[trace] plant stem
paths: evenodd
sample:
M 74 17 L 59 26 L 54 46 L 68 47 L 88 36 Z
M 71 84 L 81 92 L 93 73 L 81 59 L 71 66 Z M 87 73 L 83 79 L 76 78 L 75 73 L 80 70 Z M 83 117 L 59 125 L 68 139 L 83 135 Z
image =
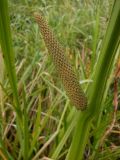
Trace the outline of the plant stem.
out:
M 96 123 L 97 123 L 102 112 L 104 107 L 104 105 L 103 105 L 107 94 L 106 94 L 108 90 L 108 79 L 112 71 L 113 65 L 114 65 L 114 61 L 116 57 L 116 51 L 118 47 L 120 40 L 120 29 L 119 25 L 120 15 L 120 1 L 118 0 L 116 0 L 114 4 L 112 12 L 111 17 L 106 34 L 105 38 L 104 39 L 98 64 L 96 67 L 94 78 L 93 77 L 94 81 L 93 83 L 90 87 L 88 91 L 89 91 L 89 103 L 88 110 L 80 114 L 79 120 L 77 124 L 73 140 L 69 151 L 66 159 L 69 160 L 79 160 L 83 159 L 83 156 L 86 144 L 87 144 L 89 136 L 89 132 L 91 128 L 92 121 L 95 117 Z

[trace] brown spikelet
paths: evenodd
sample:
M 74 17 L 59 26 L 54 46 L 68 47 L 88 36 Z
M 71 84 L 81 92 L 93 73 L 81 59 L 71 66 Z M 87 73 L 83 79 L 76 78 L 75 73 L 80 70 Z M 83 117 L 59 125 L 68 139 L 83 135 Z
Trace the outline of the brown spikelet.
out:
M 65 55 L 65 51 L 64 49 L 59 43 L 56 39 L 49 27 L 47 23 L 42 16 L 38 14 L 34 14 L 36 20 L 39 26 L 44 40 L 48 50 L 51 55 L 58 73 L 60 76 L 67 94 L 70 99 L 72 103 L 77 109 L 84 110 L 87 106 L 87 99 L 79 84 L 79 82 L 72 68 L 72 67 L 67 59 Z

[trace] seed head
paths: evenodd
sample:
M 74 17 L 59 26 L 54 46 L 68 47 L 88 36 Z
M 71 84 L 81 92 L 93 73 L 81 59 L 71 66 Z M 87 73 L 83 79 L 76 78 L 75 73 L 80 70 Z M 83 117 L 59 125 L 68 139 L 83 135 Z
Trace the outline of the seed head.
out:
M 77 109 L 84 110 L 87 106 L 87 99 L 80 85 L 76 75 L 73 70 L 72 67 L 65 54 L 65 49 L 59 43 L 55 37 L 53 33 L 49 27 L 47 23 L 42 16 L 38 14 L 34 14 L 36 20 L 40 28 L 41 32 L 42 35 L 45 43 L 47 47 L 48 51 L 51 56 L 53 60 L 58 73 L 61 79 L 67 94 L 70 99 L 72 103 Z

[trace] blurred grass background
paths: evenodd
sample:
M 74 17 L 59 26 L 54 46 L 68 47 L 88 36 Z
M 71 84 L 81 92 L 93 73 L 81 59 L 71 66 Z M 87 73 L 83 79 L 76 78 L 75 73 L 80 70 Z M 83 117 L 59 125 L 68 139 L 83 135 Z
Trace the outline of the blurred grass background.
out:
M 46 47 L 39 32 L 39 28 L 34 19 L 33 14 L 35 11 L 43 13 L 60 42 L 66 49 L 66 53 L 70 59 L 72 64 L 76 71 L 83 89 L 86 90 L 86 84 L 90 84 L 92 80 L 91 77 L 93 73 L 95 65 L 99 56 L 99 52 L 102 40 L 103 40 L 111 10 L 112 8 L 113 0 L 101 0 L 99 4 L 97 0 L 86 1 L 78 0 L 38 0 L 9 0 L 9 9 L 11 30 L 12 34 L 13 46 L 15 54 L 15 63 L 18 81 L 19 99 L 22 113 L 25 119 L 26 127 L 23 144 L 20 144 L 15 120 L 17 115 L 13 111 L 13 98 L 12 93 L 7 76 L 6 71 L 4 71 L 4 78 L 0 79 L 3 90 L 0 89 L 0 111 L 1 131 L 2 141 L 4 141 L 4 150 L 0 149 L 1 157 L 5 160 L 7 155 L 10 154 L 9 158 L 21 160 L 23 156 L 25 160 L 30 159 L 36 160 L 34 159 L 51 160 L 46 157 L 52 157 L 58 145 L 61 141 L 61 137 L 66 133 L 69 124 L 73 123 L 69 134 L 66 141 L 62 141 L 64 147 L 59 152 L 57 159 L 64 160 L 72 139 L 72 131 L 77 121 L 72 122 L 72 116 L 76 116 L 73 113 L 77 112 L 72 106 L 67 97 L 55 69 L 50 57 L 48 56 Z M 106 140 L 103 150 L 96 151 L 95 159 L 105 160 L 107 159 L 114 160 L 119 158 L 120 150 L 119 146 L 120 142 L 119 140 L 120 128 L 119 124 L 116 124 L 117 133 L 112 133 Z M 109 91 L 103 118 L 99 130 L 94 130 L 95 134 L 97 135 L 104 133 L 106 127 L 112 119 L 111 114 L 112 110 L 113 92 L 113 83 Z M 92 145 L 92 136 L 85 153 L 85 159 L 89 159 L 91 155 Z M 0 68 L 4 67 L 1 58 L 0 60 Z M 117 119 L 120 120 L 120 114 L 118 111 Z M 0 77 L 3 73 L 0 71 Z M 4 152 L 5 149 L 8 153 Z M 25 138 L 25 137 L 27 137 L 27 142 Z M 24 150 L 26 153 L 23 154 Z

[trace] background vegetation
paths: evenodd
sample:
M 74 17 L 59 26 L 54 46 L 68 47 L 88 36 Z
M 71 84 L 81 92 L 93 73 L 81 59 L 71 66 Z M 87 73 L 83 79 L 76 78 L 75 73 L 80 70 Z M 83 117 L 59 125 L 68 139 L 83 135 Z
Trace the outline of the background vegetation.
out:
M 88 1 L 76 0 L 33 0 L 8 0 L 8 11 L 6 4 L 1 10 L 1 17 L 4 16 L 0 20 L 6 22 L 6 28 L 1 26 L 0 30 L 1 34 L 0 41 L 2 50 L 0 56 L 0 140 L 0 157 L 5 160 L 9 159 L 26 160 L 36 160 L 40 159 L 45 160 L 64 160 L 66 156 L 68 160 L 92 159 L 109 160 L 116 160 L 120 158 L 120 142 L 119 138 L 120 134 L 120 125 L 119 127 L 120 116 L 119 107 L 116 114 L 113 104 L 113 99 L 115 102 L 115 93 L 117 93 L 119 101 L 120 95 L 120 84 L 116 91 L 114 85 L 116 76 L 118 79 L 116 72 L 120 67 L 119 63 L 117 66 L 119 50 L 113 49 L 114 54 L 112 64 L 108 66 L 109 68 L 109 76 L 102 70 L 104 74 L 100 74 L 104 76 L 99 78 L 99 83 L 101 87 L 104 78 L 107 78 L 107 85 L 105 85 L 104 94 L 104 102 L 96 103 L 98 102 L 95 97 L 90 98 L 96 86 L 96 93 L 100 91 L 97 82 L 94 88 L 89 89 L 98 70 L 101 65 L 99 61 L 101 51 L 102 42 L 104 38 L 114 2 L 113 0 Z M 71 104 L 65 92 L 51 59 L 48 55 L 46 47 L 40 34 L 38 26 L 35 21 L 33 15 L 35 11 L 43 13 L 60 42 L 66 49 L 66 53 L 76 71 L 80 81 L 81 85 L 89 99 L 94 99 L 95 103 L 92 103 L 93 106 L 99 106 L 101 110 L 90 106 L 91 111 L 87 111 L 84 113 L 78 112 Z M 108 136 L 104 136 L 109 125 L 113 127 Z M 89 116 L 88 112 L 95 114 L 99 117 L 94 119 Z M 79 143 L 79 136 L 83 138 L 83 147 Z M 105 59 L 103 58 L 106 63 L 106 69 L 109 62 L 109 57 Z M 11 32 L 9 29 L 9 19 L 8 14 L 10 17 L 10 22 Z M 118 28 L 118 32 L 113 32 L 119 35 L 120 31 Z M 116 118 L 116 124 L 112 123 Z M 8 41 L 7 45 L 3 44 Z M 107 40 L 103 42 L 107 44 Z M 4 56 L 2 57 L 2 51 Z

